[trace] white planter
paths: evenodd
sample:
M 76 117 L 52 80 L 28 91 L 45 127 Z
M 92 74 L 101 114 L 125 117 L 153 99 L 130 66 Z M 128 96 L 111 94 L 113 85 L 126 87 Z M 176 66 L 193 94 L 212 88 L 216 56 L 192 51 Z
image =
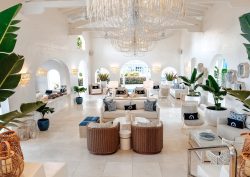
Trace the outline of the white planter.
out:
M 199 105 L 201 101 L 201 97 L 199 96 L 187 96 L 186 94 L 185 99 L 185 101 L 196 102 L 197 102 Z
M 228 110 L 223 110 L 217 111 L 219 110 L 213 110 L 206 108 L 205 113 L 205 118 L 208 125 L 215 126 L 216 128 L 217 124 L 217 119 L 222 118 L 228 117 L 229 116 L 229 112 L 231 112 L 227 109 Z
M 107 86 L 107 81 L 101 81 L 101 86 L 102 88 L 106 88 Z
M 172 86 L 173 85 L 173 81 L 166 81 L 167 85 Z

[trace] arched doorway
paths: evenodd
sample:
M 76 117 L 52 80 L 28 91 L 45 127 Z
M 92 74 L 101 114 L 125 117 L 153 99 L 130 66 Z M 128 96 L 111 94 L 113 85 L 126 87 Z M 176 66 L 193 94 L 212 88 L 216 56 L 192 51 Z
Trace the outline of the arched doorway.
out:
M 48 88 L 50 90 L 56 90 L 60 88 L 61 86 L 61 81 L 60 74 L 56 69 L 52 69 L 50 70 L 49 70 L 47 74 Z
M 120 80 L 121 84 L 127 88 L 132 90 L 133 89 L 136 87 L 140 86 L 140 87 L 142 86 L 144 81 L 147 80 L 149 80 L 151 77 L 151 71 L 147 64 L 145 62 L 138 60 L 133 60 L 126 63 L 121 67 L 120 74 Z
M 222 55 L 221 54 L 217 54 L 217 56 L 216 54 L 212 60 L 210 67 L 210 73 L 216 80 L 219 84 L 220 85 L 224 87 L 226 87 L 226 76 L 228 71 L 227 68 L 227 64 L 228 66 L 226 58 Z
M 177 74 L 177 70 L 173 67 L 167 67 L 163 69 L 161 75 L 161 82 L 162 84 L 166 84 L 167 80 L 166 79 L 166 74 L 171 74 L 176 75 Z
M 88 85 L 88 69 L 87 65 L 85 61 L 81 61 L 79 64 L 78 71 L 78 85 L 81 86 L 86 87 L 87 89 Z

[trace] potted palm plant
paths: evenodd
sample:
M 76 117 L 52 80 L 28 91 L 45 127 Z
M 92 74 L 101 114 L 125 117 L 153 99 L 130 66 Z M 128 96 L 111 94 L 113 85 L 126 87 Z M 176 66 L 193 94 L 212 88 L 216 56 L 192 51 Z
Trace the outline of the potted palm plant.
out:
M 45 105 L 48 105 L 46 104 L 42 106 L 35 111 L 39 112 L 42 116 L 42 118 L 38 120 L 37 125 L 38 123 L 38 127 L 40 131 L 47 131 L 49 127 L 49 119 L 44 117 L 46 116 L 45 115 L 50 113 L 54 113 L 54 108 L 51 108 Z
M 76 103 L 78 104 L 82 104 L 83 100 L 83 99 L 80 95 L 80 93 L 83 93 L 87 91 L 87 88 L 83 87 L 75 86 L 73 88 L 75 93 L 79 94 L 78 95 L 78 97 L 76 97 Z
M 172 85 L 174 80 L 177 79 L 177 75 L 172 72 L 171 73 L 167 73 L 166 72 L 165 77 L 167 81 L 167 85 Z
M 199 84 L 197 82 L 199 79 L 203 77 L 204 73 L 202 73 L 197 76 L 197 70 L 195 67 L 193 71 L 190 79 L 185 76 L 179 76 L 180 79 L 182 79 L 184 84 L 189 87 L 189 92 L 187 96 L 185 97 L 185 101 L 196 101 L 200 102 L 200 92 L 197 92 L 196 89 L 198 88 Z
M 98 74 L 98 77 L 101 82 L 101 84 L 102 88 L 106 88 L 107 87 L 107 83 L 109 79 L 109 74 L 105 73 L 102 73 Z
M 217 119 L 221 117 L 225 117 L 228 115 L 228 111 L 227 108 L 221 106 L 221 102 L 227 94 L 227 91 L 222 89 L 216 81 L 213 76 L 209 75 L 205 85 L 200 84 L 197 86 L 199 86 L 205 91 L 206 91 L 210 92 L 213 96 L 214 101 L 214 105 L 212 106 L 208 106 L 205 112 L 205 116 L 209 125 L 216 126 L 217 124 Z

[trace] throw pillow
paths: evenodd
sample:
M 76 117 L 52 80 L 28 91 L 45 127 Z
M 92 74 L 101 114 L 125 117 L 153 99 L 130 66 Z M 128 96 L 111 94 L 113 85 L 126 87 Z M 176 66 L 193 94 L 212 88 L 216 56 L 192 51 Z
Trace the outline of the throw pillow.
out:
M 155 85 L 154 87 L 153 85 L 153 89 L 159 89 L 161 87 L 159 85 Z
M 239 120 L 230 118 L 228 118 L 228 122 L 227 125 L 235 128 L 243 129 L 244 127 L 244 121 Z
M 184 119 L 187 120 L 198 120 L 199 119 L 198 116 L 198 112 L 196 113 L 184 113 Z
M 99 89 L 99 86 L 92 86 L 92 89 Z
M 88 127 L 91 128 L 109 128 L 113 127 L 113 123 L 110 121 L 111 122 L 101 123 L 96 123 L 92 122 L 88 124 Z
M 248 116 L 245 122 L 245 124 L 246 128 L 250 129 L 250 116 Z
M 144 102 L 144 110 L 146 111 L 150 111 L 151 112 L 156 111 L 156 106 L 157 100 L 151 101 L 152 100 L 147 100 L 145 101 Z
M 136 110 L 136 104 L 131 104 L 129 105 L 124 105 L 125 110 Z
M 105 107 L 105 111 L 109 111 L 108 105 L 113 102 L 113 99 L 103 99 L 103 102 Z
M 126 92 L 123 90 L 117 90 L 116 94 L 120 95 L 124 95 Z
M 107 103 L 108 107 L 108 110 L 109 112 L 114 111 L 116 111 L 116 102 L 114 101 L 110 102 Z
M 247 114 L 241 114 L 231 111 L 230 112 L 229 118 L 241 121 L 245 122 L 247 118 Z
M 143 90 L 136 90 L 135 93 L 138 94 L 145 94 L 145 91 Z

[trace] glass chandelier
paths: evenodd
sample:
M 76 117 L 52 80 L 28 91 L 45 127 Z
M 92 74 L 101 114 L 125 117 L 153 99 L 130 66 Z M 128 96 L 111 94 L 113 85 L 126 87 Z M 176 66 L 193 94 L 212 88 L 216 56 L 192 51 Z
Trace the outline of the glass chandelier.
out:
M 137 53 L 146 52 L 151 50 L 154 42 L 167 37 L 167 35 L 162 35 L 167 33 L 166 27 L 177 24 L 179 19 L 185 15 L 185 5 L 184 0 L 89 0 L 87 5 L 88 13 L 89 18 L 93 21 L 98 22 L 99 26 L 104 28 L 102 29 L 113 29 L 107 32 L 107 36 L 111 41 L 112 45 L 117 49 L 122 52 Z

